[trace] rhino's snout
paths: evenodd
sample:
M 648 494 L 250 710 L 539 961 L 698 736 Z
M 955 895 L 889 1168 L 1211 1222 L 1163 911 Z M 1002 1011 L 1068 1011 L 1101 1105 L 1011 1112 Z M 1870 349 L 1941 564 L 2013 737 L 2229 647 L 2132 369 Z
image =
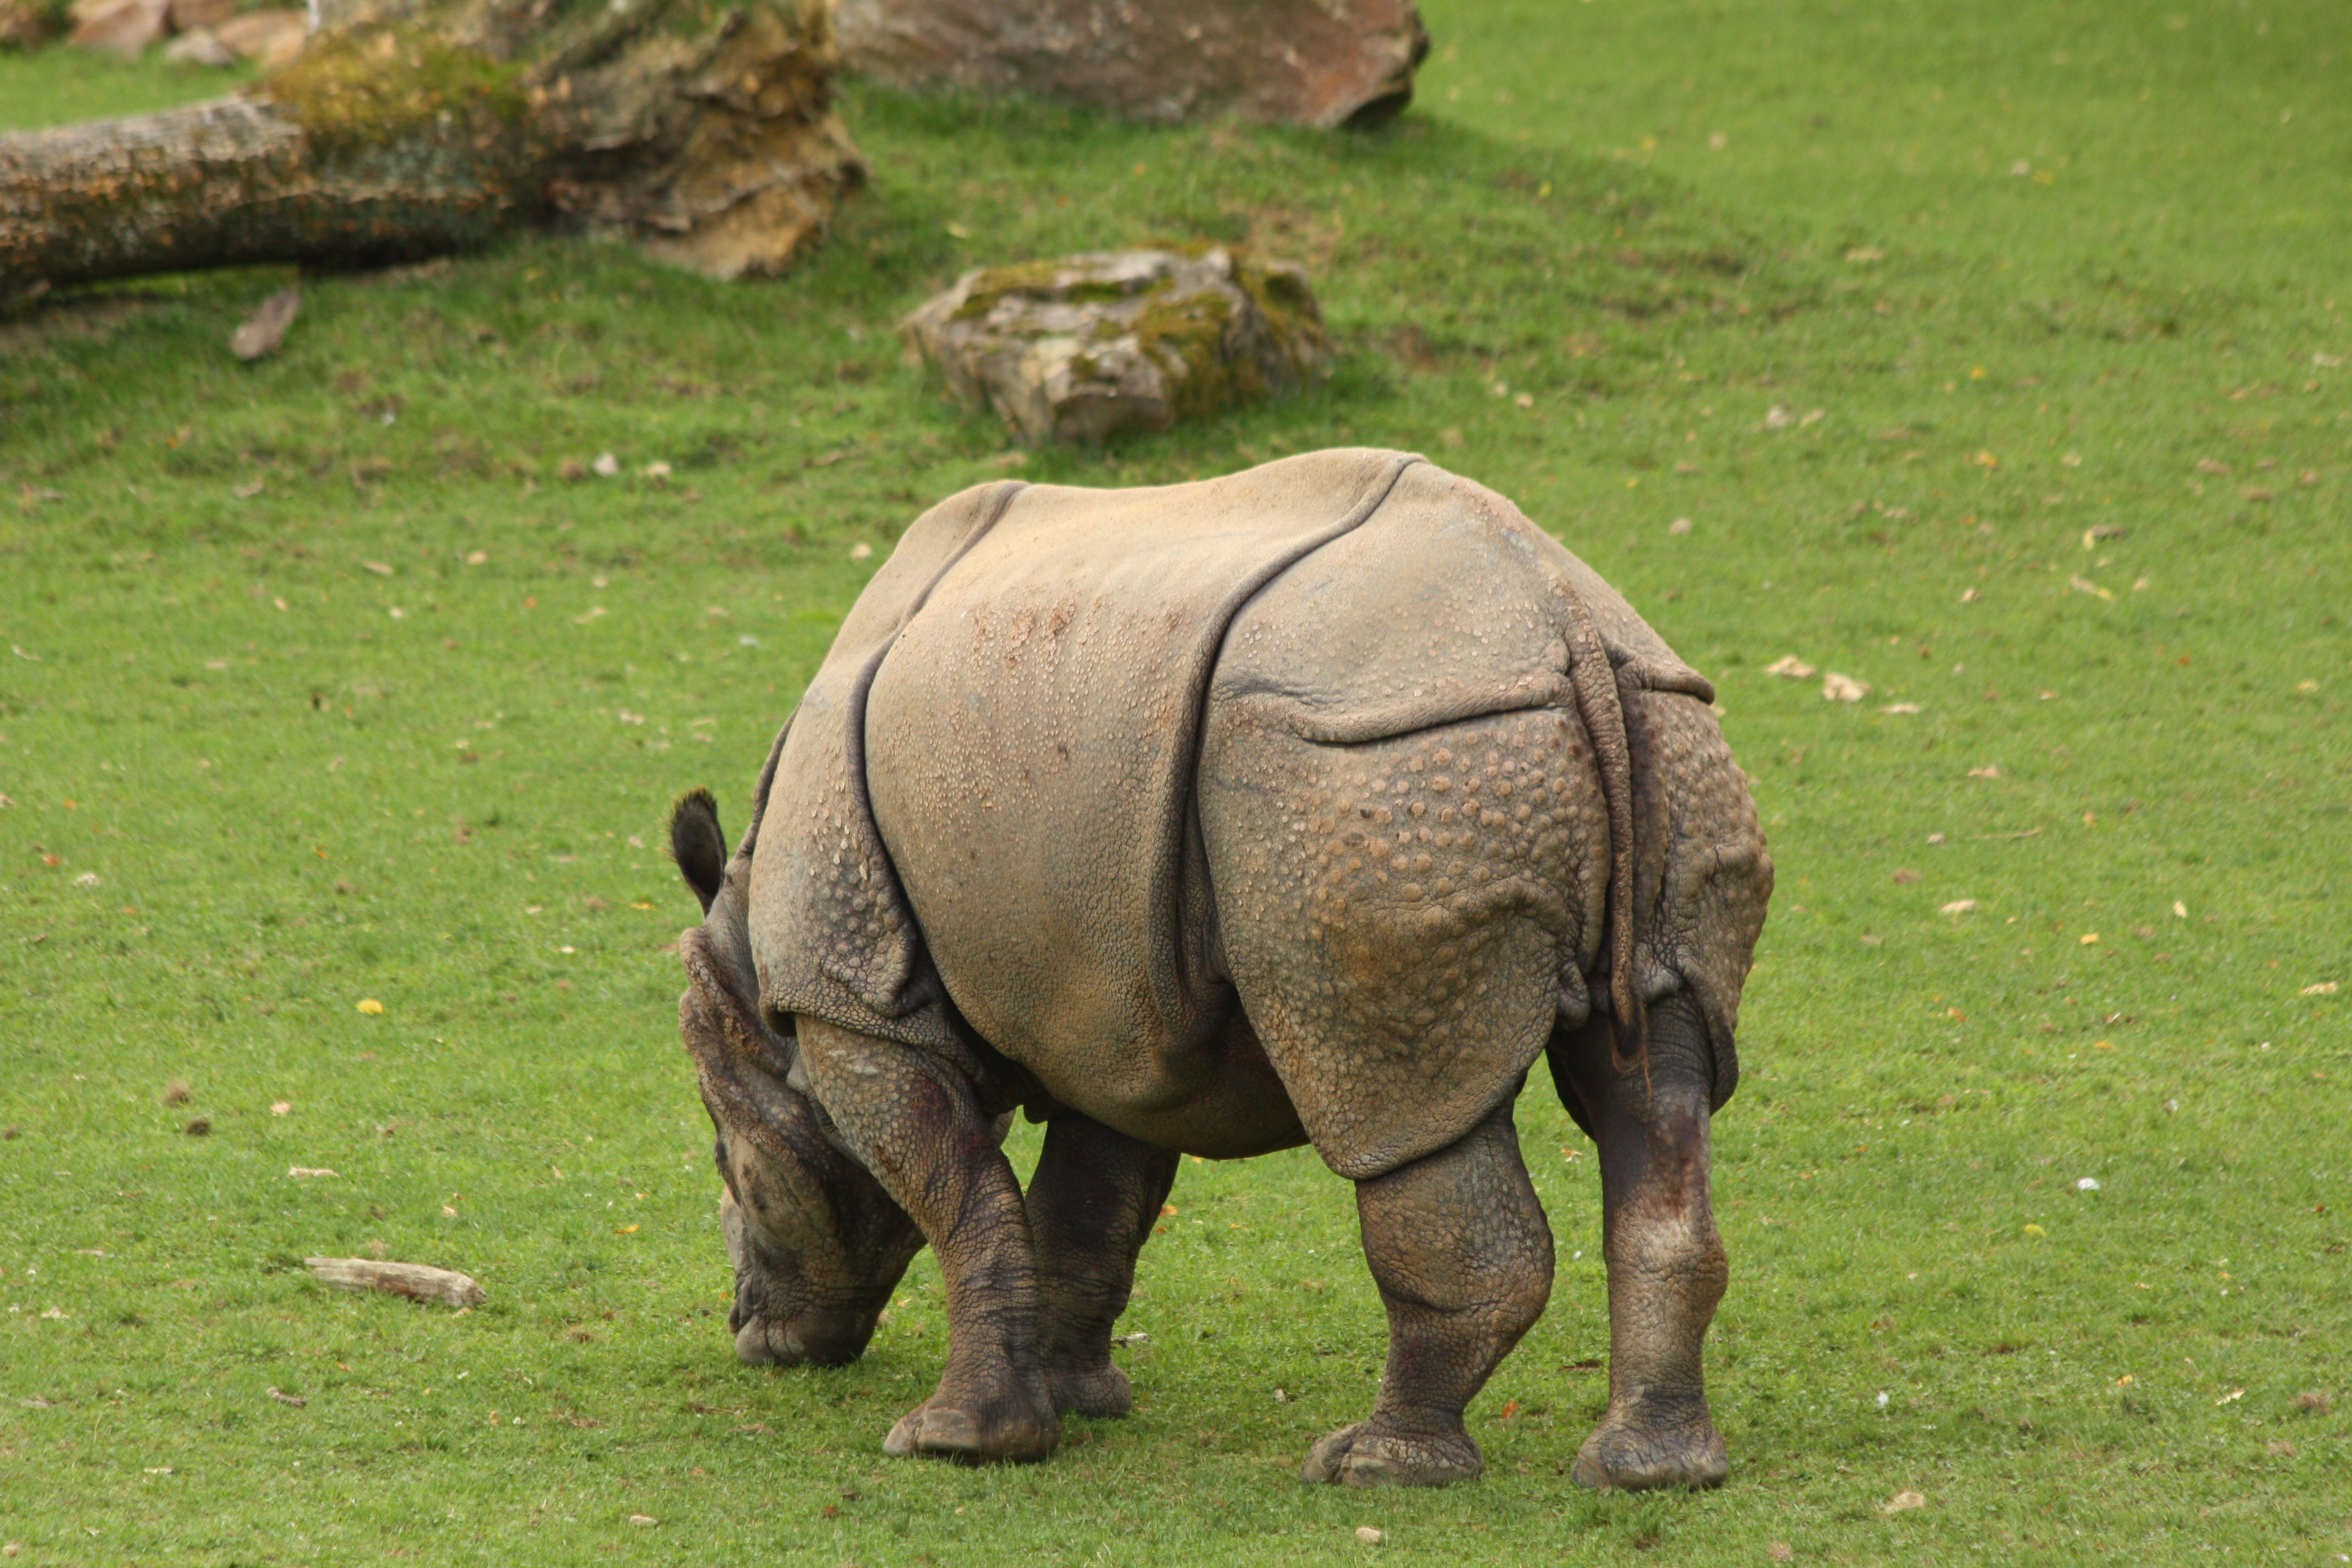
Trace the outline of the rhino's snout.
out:
M 835 1279 L 830 1289 L 810 1277 L 812 1256 L 756 1237 L 742 1206 L 729 1190 L 721 1197 L 722 1229 L 736 1275 L 736 1299 L 729 1319 L 740 1361 L 751 1365 L 842 1365 L 860 1357 L 877 1327 L 881 1308 L 898 1277 L 898 1268 L 877 1281 Z
M 858 1359 L 876 1327 L 876 1314 L 808 1310 L 782 1319 L 744 1314 L 739 1307 L 735 1342 L 738 1358 L 747 1365 L 845 1365 Z

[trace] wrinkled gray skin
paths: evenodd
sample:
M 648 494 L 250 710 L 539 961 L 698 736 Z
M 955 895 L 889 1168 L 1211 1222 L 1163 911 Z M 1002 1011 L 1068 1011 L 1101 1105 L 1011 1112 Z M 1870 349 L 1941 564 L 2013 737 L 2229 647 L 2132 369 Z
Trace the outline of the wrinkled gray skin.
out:
M 1109 1338 L 1181 1152 L 1230 1159 L 1309 1142 L 1357 1191 L 1365 1253 L 1390 1321 L 1389 1360 L 1371 1414 L 1314 1445 L 1305 1479 L 1358 1485 L 1452 1483 L 1482 1468 L 1462 1412 L 1547 1303 L 1553 1242 L 1517 1149 L 1511 1104 L 1538 1056 L 1601 1155 L 1611 1328 L 1611 1404 L 1573 1468 L 1593 1488 L 1710 1487 L 1728 1469 L 1703 1392 L 1702 1342 L 1727 1276 L 1708 1197 L 1708 1120 L 1733 1090 L 1737 1005 L 1772 881 L 1752 803 L 1710 712 L 1711 693 L 1601 581 L 1493 493 L 1399 453 L 1315 453 L 1205 484 L 1128 492 L 989 485 L 919 519 L 858 603 L 759 782 L 753 823 L 730 858 L 707 792 L 679 801 L 672 849 L 706 916 L 683 940 L 682 1028 L 717 1134 L 738 1354 L 748 1363 L 839 1364 L 859 1356 L 908 1260 L 927 1241 L 940 1256 L 951 1334 L 939 1389 L 888 1433 L 886 1453 L 1025 1462 L 1052 1454 L 1065 1413 L 1116 1417 L 1131 1405 Z M 1042 1158 L 1024 1194 L 999 1148 L 1016 1109 L 1046 1124 Z

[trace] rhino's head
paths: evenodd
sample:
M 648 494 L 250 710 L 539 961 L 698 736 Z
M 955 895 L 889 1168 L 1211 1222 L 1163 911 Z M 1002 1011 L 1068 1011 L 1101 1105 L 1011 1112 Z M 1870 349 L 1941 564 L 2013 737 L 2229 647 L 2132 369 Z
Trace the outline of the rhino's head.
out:
M 860 1356 L 895 1286 L 923 1240 L 918 1228 L 866 1170 L 843 1148 L 829 1119 L 797 1082 L 795 1040 L 774 1030 L 761 1016 L 745 918 L 749 850 L 729 861 L 712 797 L 698 790 L 679 800 L 671 821 L 672 853 L 704 909 L 704 923 L 685 932 L 678 947 L 691 984 L 680 1002 L 681 1031 L 716 1131 L 715 1159 L 726 1187 L 720 1205 L 723 1234 L 735 1274 L 735 1300 L 729 1320 L 740 1358 L 747 1363 L 843 1364 Z

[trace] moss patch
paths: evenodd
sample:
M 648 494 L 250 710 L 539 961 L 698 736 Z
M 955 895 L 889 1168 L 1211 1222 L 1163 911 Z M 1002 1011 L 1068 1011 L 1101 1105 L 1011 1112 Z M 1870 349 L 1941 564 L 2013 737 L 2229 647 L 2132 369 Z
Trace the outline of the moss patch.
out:
M 257 89 L 298 123 L 321 152 L 378 146 L 421 133 L 436 133 L 446 140 L 509 132 L 530 112 L 519 69 L 412 27 L 397 26 L 329 34 L 313 41 L 295 62 L 268 79 Z
M 1142 351 L 1171 373 L 1171 407 L 1180 419 L 1202 416 L 1264 395 L 1267 389 L 1264 376 L 1246 357 L 1227 353 L 1226 337 L 1234 318 L 1234 302 L 1220 294 L 1205 291 L 1178 298 L 1171 285 L 1163 285 L 1128 326 Z
M 1131 298 L 1139 290 L 1130 286 L 1085 277 L 1066 284 L 1060 280 L 1074 268 L 1068 261 L 1055 259 L 1024 262 L 987 269 L 977 279 L 951 319 L 957 321 L 980 320 L 1008 296 L 1028 296 L 1072 304 L 1111 302 Z
M 1319 307 L 1302 275 L 1289 267 L 1271 267 L 1238 249 L 1234 252 L 1234 279 L 1265 316 L 1279 351 L 1291 366 L 1295 385 L 1317 379 L 1328 365 L 1332 345 Z

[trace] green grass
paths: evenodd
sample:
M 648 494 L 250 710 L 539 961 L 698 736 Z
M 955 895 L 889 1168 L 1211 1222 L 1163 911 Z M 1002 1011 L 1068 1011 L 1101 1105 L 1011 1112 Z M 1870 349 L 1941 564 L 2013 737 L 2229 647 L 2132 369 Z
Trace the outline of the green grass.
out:
M 284 276 L 253 271 L 89 291 L 0 325 L 0 1531 L 30 1562 L 1276 1563 L 1362 1559 L 1355 1525 L 1386 1529 L 1385 1556 L 1473 1562 L 1883 1562 L 2332 1563 L 2352 1552 L 2347 1095 L 2348 973 L 2346 696 L 2352 68 L 2334 5 L 2116 5 L 1983 21 L 1976 5 L 1435 4 L 1421 107 L 1381 137 L 1114 127 L 1064 111 L 847 97 L 878 181 L 809 267 L 780 284 L 716 287 L 609 249 L 539 242 L 415 272 L 317 278 L 281 355 L 239 366 L 226 336 Z M 965 266 L 1146 237 L 1252 239 L 1309 264 L 1344 353 L 1321 393 L 1101 451 L 1033 454 L 1024 476 L 1106 485 L 1187 478 L 1326 444 L 1413 447 L 1511 495 L 1612 580 L 1721 690 L 1781 875 L 1744 1016 L 1745 1087 L 1717 1122 L 1717 1197 L 1735 1271 L 1709 1359 L 1734 1480 L 1706 1497 L 1589 1498 L 1563 1472 L 1604 1394 L 1593 1160 L 1539 1079 L 1521 1102 L 1522 1138 L 1562 1257 L 1552 1308 L 1473 1410 L 1489 1475 L 1446 1493 L 1358 1496 L 1294 1483 L 1306 1444 L 1369 1405 L 1382 1340 L 1345 1191 L 1308 1153 L 1185 1169 L 1131 1309 L 1136 1417 L 1074 1427 L 1050 1466 L 986 1473 L 884 1461 L 880 1435 L 931 1383 L 945 1342 L 935 1266 L 919 1260 L 866 1363 L 839 1373 L 754 1373 L 732 1362 L 706 1125 L 675 1035 L 673 935 L 693 912 L 656 837 L 677 789 L 714 784 L 733 830 L 766 743 L 894 530 L 936 497 L 1007 470 L 1004 437 L 901 361 L 891 323 Z M 0 58 L 0 118 L 23 124 L 140 108 L 217 83 L 47 55 Z M 298 1259 L 369 1247 L 474 1271 L 491 1300 L 467 1316 L 320 1290 Z M 1852 706 L 1764 671 L 1785 654 L 1872 683 Z M 563 477 L 610 450 L 623 478 Z

